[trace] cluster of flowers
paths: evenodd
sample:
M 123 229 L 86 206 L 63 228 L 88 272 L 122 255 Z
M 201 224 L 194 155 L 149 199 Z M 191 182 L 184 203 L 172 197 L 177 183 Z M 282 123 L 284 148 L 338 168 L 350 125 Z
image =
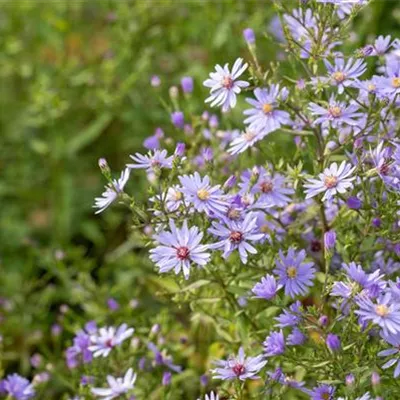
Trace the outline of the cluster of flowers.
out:
M 148 154 L 135 153 L 118 179 L 112 179 L 108 163 L 102 158 L 99 165 L 108 183 L 102 196 L 95 199 L 96 214 L 102 212 L 117 200 L 130 206 L 136 225 L 151 243 L 150 258 L 161 274 L 174 272 L 181 284 L 201 278 L 213 289 L 213 284 L 228 298 L 233 309 L 231 318 L 242 314 L 249 325 L 248 341 L 241 343 L 238 355 L 216 361 L 211 373 L 215 379 L 224 381 L 217 391 L 205 396 L 205 400 L 218 400 L 221 395 L 243 400 L 251 389 L 244 385 L 230 385 L 229 381 L 242 382 L 259 378 L 264 369 L 263 396 L 294 390 L 314 400 L 347 399 L 367 400 L 380 398 L 379 380 L 385 379 L 385 398 L 395 398 L 400 374 L 400 249 L 399 197 L 400 185 L 400 146 L 397 117 L 400 104 L 400 41 L 381 36 L 349 57 L 339 51 L 343 36 L 343 20 L 351 17 L 367 4 L 366 0 L 310 0 L 301 2 L 301 8 L 290 11 L 282 1 L 279 19 L 272 21 L 271 29 L 286 49 L 289 62 L 299 67 L 301 76 L 289 77 L 271 67 L 271 76 L 264 72 L 257 58 L 255 33 L 247 28 L 244 34 L 252 59 L 248 64 L 240 57 L 231 65 L 218 66 L 202 84 L 211 91 L 205 102 L 220 108 L 226 119 L 243 91 L 249 92 L 243 130 L 222 130 L 218 117 L 207 112 L 192 119 L 178 107 L 176 86 L 169 91 L 175 111 L 170 115 L 176 134 L 189 138 L 186 143 L 178 142 L 173 153 L 168 151 L 171 141 L 160 128 L 143 142 Z M 108 355 L 134 333 L 128 326 L 98 328 L 91 322 L 74 337 L 73 345 L 65 352 L 70 369 Z M 107 376 L 108 388 L 91 387 L 91 394 L 109 400 L 132 392 L 137 377 L 130 365 L 123 377 Z M 124 191 L 132 170 L 145 169 L 150 185 L 148 203 L 142 206 Z M 32 398 L 34 390 L 26 379 L 13 375 L 2 381 L 1 390 L 20 400 Z M 178 373 L 182 370 L 161 353 L 153 343 L 147 343 L 157 362 Z M 273 150 L 274 132 L 293 141 L 285 141 L 286 153 L 277 158 Z M 187 77 L 182 80 L 182 91 L 188 99 L 194 90 L 194 81 Z M 257 356 L 246 356 L 244 347 L 259 348 Z M 242 295 L 233 296 L 228 285 L 236 285 Z M 158 87 L 161 81 L 154 77 L 151 84 Z M 247 80 L 242 77 L 248 70 L 251 74 Z M 169 372 L 163 378 L 171 379 Z

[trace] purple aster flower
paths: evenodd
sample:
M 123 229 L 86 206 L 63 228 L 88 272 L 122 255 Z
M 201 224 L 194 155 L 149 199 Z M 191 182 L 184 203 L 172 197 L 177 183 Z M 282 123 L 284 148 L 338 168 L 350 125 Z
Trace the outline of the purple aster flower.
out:
M 333 163 L 321 173 L 318 175 L 319 179 L 309 178 L 304 186 L 306 188 L 306 200 L 324 192 L 324 195 L 321 201 L 329 200 L 338 193 L 343 194 L 354 185 L 352 182 L 355 178 L 350 176 L 354 171 L 356 169 L 344 161 L 338 166 L 336 162 Z
M 93 358 L 92 352 L 89 349 L 91 343 L 90 339 L 90 335 L 94 334 L 98 330 L 95 321 L 90 321 L 85 325 L 85 329 L 78 332 L 77 333 L 73 340 L 73 345 L 67 348 L 66 353 L 66 361 L 68 368 L 72 369 L 78 366 L 80 361 L 86 364 L 91 362 Z
M 203 233 L 199 231 L 198 227 L 192 227 L 189 230 L 186 219 L 181 228 L 177 228 L 172 218 L 169 223 L 170 231 L 163 231 L 153 237 L 159 244 L 156 248 L 150 250 L 150 259 L 159 267 L 161 274 L 174 269 L 175 274 L 179 274 L 182 270 L 186 280 L 190 274 L 190 268 L 193 263 L 202 266 L 206 265 L 210 259 L 210 253 L 207 252 L 208 246 L 199 244 L 203 237 Z
M 107 376 L 107 382 L 109 386 L 108 388 L 92 388 L 90 392 L 96 396 L 96 397 L 100 397 L 104 400 L 111 400 L 118 397 L 123 394 L 127 393 L 134 388 L 134 384 L 136 380 L 136 374 L 133 373 L 133 369 L 131 367 L 123 377 L 116 378 L 110 375 Z
M 327 109 L 315 103 L 309 103 L 309 109 L 312 115 L 316 116 L 318 117 L 314 120 L 314 124 L 321 124 L 322 127 L 325 128 L 331 127 L 337 129 L 345 125 L 355 126 L 359 125 L 358 119 L 363 115 L 359 112 L 359 106 L 356 104 L 352 104 L 348 105 L 343 102 L 337 101 L 335 100 L 334 96 L 331 96 Z
M 331 64 L 329 61 L 325 60 L 324 61 L 326 67 L 329 75 L 329 82 L 333 85 L 338 87 L 338 93 L 341 94 L 343 93 L 345 88 L 352 86 L 355 79 L 361 76 L 365 72 L 367 67 L 364 61 L 360 59 L 355 60 L 351 57 L 345 64 L 345 60 L 339 57 L 334 59 L 334 64 Z
M 373 56 L 383 56 L 393 45 L 393 43 L 391 43 L 391 36 L 389 35 L 385 36 L 385 37 L 381 35 L 375 41 L 373 47 L 373 52 L 370 54 Z
M 396 334 L 400 333 L 400 304 L 394 302 L 390 292 L 382 295 L 377 299 L 375 303 L 368 297 L 364 294 L 357 296 L 356 302 L 360 309 L 355 311 L 361 318 L 362 322 L 366 322 L 370 321 L 382 328 L 382 333 L 387 336 L 391 334 Z
M 272 275 L 267 274 L 266 276 L 261 278 L 261 282 L 256 283 L 256 285 L 252 288 L 252 292 L 256 295 L 257 298 L 262 298 L 268 300 L 270 300 L 275 297 L 275 296 L 278 291 L 282 286 L 277 284 L 276 280 L 275 279 Z
M 310 396 L 311 400 L 334 400 L 334 398 L 335 388 L 331 386 L 323 384 L 316 387 L 314 387 L 311 391 L 307 391 Z
M 258 167 L 258 177 L 254 184 L 254 174 L 249 170 L 244 172 L 241 177 L 242 182 L 239 185 L 241 189 L 240 194 L 249 193 L 259 196 L 255 205 L 256 208 L 274 207 L 272 206 L 284 207 L 291 202 L 291 198 L 288 196 L 295 192 L 288 184 L 286 178 L 282 175 L 278 173 L 272 174 L 262 167 Z
M 390 96 L 394 96 L 400 93 L 400 60 L 397 58 L 388 58 L 385 69 L 385 76 L 376 78 L 377 79 L 378 87 L 382 92 L 384 94 Z
M 334 334 L 330 333 L 327 336 L 326 340 L 326 344 L 329 349 L 333 352 L 339 351 L 341 348 L 341 342 L 338 336 Z
M 211 228 L 209 228 L 209 232 L 221 239 L 221 240 L 214 244 L 210 245 L 210 248 L 223 250 L 223 257 L 228 258 L 233 251 L 238 250 L 241 261 L 245 264 L 247 263 L 248 253 L 255 254 L 258 252 L 249 242 L 253 242 L 263 239 L 264 234 L 258 232 L 257 227 L 257 217 L 252 213 L 248 213 L 243 221 L 227 220 L 222 223 L 214 221 Z
M 279 85 L 272 85 L 267 89 L 255 88 L 254 93 L 256 99 L 247 98 L 246 100 L 253 108 L 244 111 L 244 114 L 249 116 L 244 121 L 244 123 L 249 125 L 249 130 L 261 131 L 264 135 L 279 129 L 281 125 L 288 124 L 291 122 L 289 113 L 288 112 L 277 109 L 279 101 L 287 97 L 287 89 L 285 88 L 280 89 Z
M 158 365 L 164 365 L 166 366 L 173 371 L 179 373 L 182 371 L 182 367 L 173 363 L 173 360 L 171 356 L 167 355 L 165 351 L 160 351 L 154 343 L 150 342 L 147 346 L 149 350 L 153 353 L 155 362 Z
M 288 251 L 286 257 L 280 249 L 279 251 L 280 259 L 276 260 L 276 267 L 274 271 L 279 277 L 278 283 L 283 285 L 285 289 L 285 294 L 293 298 L 298 295 L 303 295 L 307 294 L 309 287 L 313 285 L 313 281 L 315 273 L 314 263 L 302 263 L 306 257 L 306 253 L 304 249 L 296 253 L 295 249 L 291 247 Z
M 349 208 L 352 209 L 358 210 L 359 209 L 362 207 L 362 203 L 361 200 L 354 196 L 350 196 L 347 200 L 346 203 Z
M 382 367 L 382 369 L 387 369 L 397 364 L 394 373 L 394 378 L 398 378 L 400 375 L 400 333 L 395 334 L 387 335 L 382 335 L 383 339 L 388 343 L 394 347 L 379 352 L 377 356 L 382 357 L 392 356 L 396 355 L 396 357 L 389 359 Z
M 260 377 L 256 375 L 266 364 L 268 362 L 265 360 L 263 354 L 255 357 L 246 357 L 242 346 L 239 350 L 237 357 L 233 357 L 226 360 L 219 360 L 214 363 L 219 367 L 212 370 L 214 379 L 230 380 L 237 379 L 244 381 L 247 379 L 257 379 Z
M 276 326 L 281 328 L 290 327 L 295 327 L 300 323 L 302 319 L 301 314 L 301 302 L 299 301 L 294 302 L 289 308 L 289 310 L 285 309 L 282 314 L 281 314 L 274 319 L 278 322 Z
M 123 191 L 124 187 L 128 180 L 130 175 L 130 171 L 127 167 L 125 170 L 121 172 L 121 177 L 117 180 L 113 178 L 112 183 L 105 186 L 106 190 L 102 193 L 102 197 L 95 198 L 95 203 L 92 207 L 98 209 L 94 214 L 99 214 L 111 205 Z
M 206 176 L 202 178 L 198 172 L 196 172 L 192 175 L 178 176 L 182 187 L 182 192 L 185 197 L 185 201 L 191 203 L 197 211 L 204 212 L 208 215 L 223 215 L 227 210 L 227 203 L 223 194 L 223 192 L 220 188 L 221 185 L 211 186 L 210 182 L 210 178 Z
M 146 171 L 151 172 L 159 168 L 165 168 L 170 169 L 172 168 L 173 156 L 167 157 L 167 150 L 154 150 L 153 152 L 149 152 L 146 156 L 136 152 L 135 156 L 129 156 L 136 164 L 127 164 L 127 168 L 138 169 L 146 169 Z
M 271 332 L 269 336 L 268 335 L 263 343 L 265 354 L 268 357 L 279 355 L 284 353 L 285 351 L 285 338 L 283 334 L 282 330 L 274 332 Z
M 229 147 L 228 152 L 233 155 L 242 153 L 259 141 L 263 139 L 267 135 L 261 131 L 257 131 L 249 129 L 245 129 L 247 130 L 241 134 L 237 137 L 234 137 Z
M 35 391 L 32 385 L 29 380 L 15 373 L 9 375 L 4 379 L 0 381 L 0 393 L 8 396 L 7 398 L 19 400 L 29 400 L 35 396 Z
M 89 350 L 92 352 L 94 357 L 107 357 L 113 348 L 119 345 L 128 338 L 132 336 L 134 329 L 132 328 L 128 328 L 128 324 L 122 324 L 117 328 L 110 326 L 101 328 L 95 333 L 90 336 L 91 346 L 89 346 Z
M 288 336 L 286 341 L 287 345 L 293 345 L 291 346 L 301 345 L 305 342 L 307 338 L 306 337 L 296 326 Z
M 288 386 L 289 387 L 299 389 L 303 387 L 304 386 L 304 382 L 298 381 L 296 380 L 292 377 L 284 374 L 280 367 L 279 369 L 278 367 L 275 371 L 266 371 L 269 376 L 271 380 L 278 382 L 284 386 Z
M 204 102 L 211 102 L 211 106 L 222 106 L 222 111 L 225 112 L 232 108 L 234 108 L 236 104 L 236 95 L 240 93 L 242 88 L 249 86 L 249 82 L 238 80 L 240 81 L 235 80 L 249 67 L 247 63 L 243 64 L 243 59 L 239 58 L 235 61 L 231 72 L 229 69 L 229 64 L 227 64 L 223 67 L 216 65 L 215 72 L 210 73 L 210 78 L 203 82 L 204 86 L 211 88 L 210 95 Z

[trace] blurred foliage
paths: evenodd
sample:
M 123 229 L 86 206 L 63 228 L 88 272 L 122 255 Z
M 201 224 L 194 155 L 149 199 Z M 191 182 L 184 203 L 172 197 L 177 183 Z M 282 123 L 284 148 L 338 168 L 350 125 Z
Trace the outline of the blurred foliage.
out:
M 169 280 L 158 281 L 146 259 L 147 250 L 130 235 L 128 214 L 117 207 L 99 216 L 94 216 L 92 206 L 94 197 L 100 194 L 104 184 L 96 162 L 104 156 L 116 172 L 128 161 L 127 155 L 143 150 L 142 141 L 161 125 L 169 137 L 175 134 L 167 112 L 160 105 L 160 97 L 166 97 L 170 85 L 178 85 L 182 76 L 193 75 L 195 82 L 195 102 L 201 107 L 206 93 L 201 84 L 216 63 L 230 62 L 239 56 L 247 56 L 247 49 L 242 37 L 242 30 L 250 26 L 256 31 L 262 64 L 275 59 L 275 40 L 267 30 L 273 11 L 272 1 L 267 0 L 182 1 L 178 0 L 144 1 L 118 1 L 21 0 L 0 2 L 0 202 L 0 246 L 1 264 L 0 293 L 3 298 L 1 331 L 4 336 L 2 366 L 8 371 L 19 371 L 30 374 L 29 358 L 36 350 L 46 354 L 54 369 L 63 362 L 61 342 L 42 343 L 53 324 L 59 321 L 67 332 L 76 331 L 90 316 L 107 321 L 106 298 L 115 297 L 125 307 L 121 313 L 131 314 L 128 304 L 132 298 L 138 298 L 143 307 L 134 313 L 138 322 L 146 309 L 160 310 L 168 308 L 178 318 L 179 310 L 171 310 L 169 300 L 152 296 Z M 359 23 L 360 42 L 368 40 L 370 35 L 394 33 L 400 24 L 400 9 L 396 1 L 376 1 Z M 129 183 L 139 197 L 146 184 L 144 179 Z M 161 88 L 150 87 L 150 79 L 153 74 L 161 76 Z M 60 305 L 69 303 L 67 315 L 60 311 Z M 200 329 L 195 320 L 193 330 Z

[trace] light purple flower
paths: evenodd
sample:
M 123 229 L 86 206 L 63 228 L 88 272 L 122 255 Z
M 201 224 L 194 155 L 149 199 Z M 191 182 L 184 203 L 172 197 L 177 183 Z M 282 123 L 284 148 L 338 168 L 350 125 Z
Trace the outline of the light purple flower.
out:
M 194 87 L 193 78 L 191 77 L 183 77 L 181 80 L 181 86 L 184 93 L 192 93 L 193 91 L 193 85 Z
M 360 124 L 358 119 L 363 115 L 359 111 L 359 106 L 353 103 L 348 105 L 343 102 L 335 100 L 334 95 L 330 99 L 327 107 L 323 107 L 315 103 L 309 103 L 309 109 L 312 115 L 317 117 L 316 118 L 313 123 L 317 125 L 321 124 L 323 128 L 331 127 L 337 129 L 344 125 L 356 126 Z
M 204 212 L 208 215 L 223 215 L 227 210 L 227 203 L 223 194 L 223 192 L 220 188 L 221 185 L 211 186 L 210 179 L 207 175 L 202 178 L 198 172 L 196 172 L 192 175 L 179 176 L 179 178 L 184 196 L 186 201 L 192 204 L 197 211 Z
M 130 171 L 128 167 L 125 170 L 121 172 L 121 176 L 118 180 L 114 179 L 111 184 L 106 185 L 105 188 L 106 190 L 102 193 L 102 197 L 95 198 L 95 203 L 93 207 L 98 209 L 94 214 L 99 214 L 111 205 L 123 191 L 124 187 L 128 180 L 130 175 Z
M 199 267 L 207 264 L 211 255 L 207 252 L 208 246 L 200 244 L 204 234 L 195 226 L 189 229 L 185 219 L 181 228 L 177 228 L 172 218 L 169 223 L 170 231 L 163 231 L 153 237 L 159 244 L 156 248 L 150 250 L 150 258 L 158 267 L 161 273 L 164 273 L 174 269 L 176 275 L 183 271 L 185 279 L 189 278 L 191 265 L 196 263 Z
M 267 274 L 266 276 L 261 278 L 261 282 L 256 283 L 256 285 L 252 288 L 252 292 L 256 295 L 256 298 L 262 298 L 268 300 L 270 300 L 275 297 L 278 291 L 282 286 L 278 284 L 277 283 L 273 275 Z
M 329 200 L 338 193 L 343 194 L 354 185 L 352 182 L 355 178 L 350 176 L 354 171 L 356 169 L 344 161 L 338 166 L 336 162 L 333 163 L 321 173 L 318 175 L 319 179 L 309 178 L 304 186 L 306 189 L 306 200 L 324 192 L 324 195 L 321 201 Z
M 391 36 L 389 35 L 385 36 L 380 35 L 375 41 L 373 47 L 373 52 L 370 54 L 373 56 L 383 56 L 393 45 L 393 43 L 391 43 Z
M 133 373 L 133 369 L 131 367 L 123 377 L 116 378 L 110 375 L 107 376 L 107 382 L 109 386 L 108 388 L 91 388 L 91 393 L 98 397 L 100 397 L 104 400 L 111 400 L 118 397 L 123 394 L 127 393 L 134 388 L 134 384 L 136 380 L 136 374 Z
M 9 375 L 4 379 L 0 381 L 0 394 L 5 394 L 8 396 L 7 399 L 9 398 L 19 400 L 29 400 L 35 396 L 35 391 L 32 385 L 29 380 L 15 373 Z
M 285 351 L 285 340 L 282 329 L 281 331 L 271 332 L 269 336 L 267 336 L 264 342 L 263 342 L 265 354 L 268 357 L 279 355 L 284 353 Z
M 84 330 L 80 330 L 76 335 L 73 340 L 73 345 L 67 348 L 65 355 L 66 355 L 66 361 L 68 368 L 74 368 L 78 366 L 80 361 L 84 363 L 88 363 L 92 361 L 93 357 L 92 353 L 89 349 L 91 343 L 90 339 L 90 335 L 96 333 L 97 329 L 96 323 L 93 321 L 89 321 L 91 322 L 86 323 Z
M 288 251 L 286 257 L 283 252 L 279 250 L 280 259 L 276 260 L 276 267 L 274 271 L 279 277 L 278 283 L 283 285 L 285 289 L 285 294 L 293 298 L 298 295 L 303 295 L 307 294 L 309 287 L 313 285 L 313 281 L 315 273 L 314 263 L 311 262 L 307 263 L 302 263 L 306 257 L 305 249 L 297 252 L 291 247 Z
M 127 164 L 127 168 L 138 169 L 145 169 L 149 172 L 153 172 L 155 169 L 162 168 L 172 169 L 173 156 L 167 157 L 167 150 L 155 150 L 152 152 L 148 152 L 148 155 L 143 155 L 137 152 L 133 157 L 131 154 L 130 158 L 136 163 L 132 164 Z
M 370 321 L 382 328 L 382 333 L 386 336 L 400 333 L 400 304 L 393 301 L 392 295 L 388 292 L 377 299 L 375 304 L 366 294 L 357 295 L 356 302 L 360 309 L 354 312 L 359 316 L 364 323 Z
M 307 391 L 310 396 L 311 400 L 334 400 L 335 388 L 331 386 L 323 384 L 316 387 L 314 387 L 311 391 Z
M 244 219 L 239 221 L 231 220 L 227 220 L 223 223 L 214 221 L 211 228 L 209 228 L 209 232 L 221 239 L 218 242 L 210 245 L 210 248 L 223 250 L 223 257 L 226 258 L 234 251 L 238 249 L 241 261 L 245 264 L 247 263 L 248 253 L 255 254 L 258 252 L 249 242 L 253 242 L 263 239 L 264 234 L 258 232 L 257 227 L 257 217 L 252 213 L 248 213 Z
M 289 308 L 289 309 L 290 310 L 286 309 L 282 311 L 284 312 L 274 319 L 278 322 L 276 326 L 281 328 L 290 327 L 295 327 L 300 323 L 302 319 L 301 314 L 301 302 L 299 301 L 294 302 Z
M 243 64 L 243 59 L 237 58 L 230 72 L 228 63 L 223 68 L 219 65 L 215 65 L 215 72 L 210 73 L 210 78 L 203 82 L 204 86 L 211 88 L 210 95 L 204 102 L 211 102 L 211 106 L 222 106 L 222 111 L 225 112 L 232 108 L 234 108 L 236 104 L 236 95 L 240 93 L 242 88 L 249 86 L 249 82 L 238 80 L 240 81 L 235 80 L 249 67 L 247 63 Z
M 330 333 L 327 336 L 326 340 L 326 344 L 329 349 L 333 352 L 339 351 L 341 348 L 341 344 L 340 339 L 337 335 Z
M 360 59 L 356 59 L 350 58 L 346 63 L 344 59 L 340 57 L 336 57 L 333 65 L 329 61 L 325 60 L 324 61 L 326 67 L 329 75 L 329 83 L 333 85 L 338 87 L 338 93 L 341 94 L 344 92 L 345 88 L 353 85 L 354 80 L 361 76 L 365 72 L 367 67 L 364 61 Z
M 256 99 L 247 98 L 246 100 L 253 108 L 244 111 L 244 114 L 249 116 L 244 121 L 244 123 L 249 125 L 249 129 L 257 132 L 261 132 L 265 135 L 278 129 L 283 125 L 288 124 L 291 122 L 289 113 L 278 109 L 279 101 L 285 99 L 288 93 L 286 88 L 280 89 L 279 85 L 272 85 L 267 89 L 255 88 L 254 93 Z
M 394 373 L 394 378 L 398 378 L 400 375 L 400 333 L 392 335 L 382 335 L 383 339 L 394 347 L 379 352 L 377 356 L 382 357 L 392 356 L 396 355 L 396 357 L 392 358 L 385 363 L 382 367 L 382 369 L 387 369 L 391 367 L 397 363 Z
M 122 324 L 117 328 L 110 326 L 101 328 L 95 333 L 90 336 L 91 346 L 89 346 L 89 350 L 93 352 L 93 357 L 107 357 L 113 348 L 119 345 L 128 338 L 132 336 L 134 329 L 132 328 L 128 328 L 127 324 Z
M 230 380 L 237 379 L 244 381 L 247 379 L 257 379 L 260 377 L 256 375 L 266 364 L 268 362 L 265 360 L 263 354 L 255 357 L 246 357 L 242 346 L 239 350 L 237 357 L 233 357 L 226 360 L 219 360 L 214 363 L 219 367 L 212 370 L 214 379 Z
M 229 147 L 228 152 L 233 155 L 242 153 L 259 141 L 263 139 L 266 135 L 266 133 L 262 131 L 257 131 L 249 129 L 245 129 L 247 130 L 243 132 L 238 137 L 234 137 Z
M 254 44 L 255 42 L 255 35 L 253 29 L 249 28 L 247 28 L 243 30 L 243 36 L 245 40 L 248 44 Z
M 306 337 L 301 330 L 296 327 L 295 327 L 292 332 L 288 335 L 286 343 L 289 345 L 295 346 L 304 344 L 307 338 Z

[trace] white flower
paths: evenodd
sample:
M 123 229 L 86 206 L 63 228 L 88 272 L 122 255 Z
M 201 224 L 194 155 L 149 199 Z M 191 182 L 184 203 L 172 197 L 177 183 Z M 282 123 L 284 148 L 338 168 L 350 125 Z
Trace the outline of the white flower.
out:
M 238 154 L 243 152 L 265 137 L 267 133 L 263 133 L 248 129 L 232 141 L 228 150 L 228 152 L 234 155 Z
M 113 179 L 112 183 L 105 186 L 106 190 L 102 193 L 102 197 L 95 198 L 95 203 L 93 207 L 98 209 L 95 214 L 101 213 L 103 211 L 113 203 L 119 194 L 123 192 L 123 189 L 129 178 L 130 174 L 130 170 L 131 169 L 127 168 L 121 172 L 121 177 L 117 180 Z
M 121 343 L 132 335 L 135 329 L 131 328 L 127 329 L 127 324 L 123 324 L 117 329 L 114 327 L 103 327 L 99 329 L 97 333 L 90 336 L 91 344 L 93 345 L 89 346 L 89 350 L 93 352 L 93 356 L 96 357 L 102 356 L 107 357 L 112 349 L 113 348 Z
M 219 398 L 218 394 L 214 394 L 214 392 L 210 392 L 210 394 L 206 394 L 204 400 L 219 400 Z M 197 400 L 201 400 L 200 398 Z
M 225 112 L 236 106 L 236 95 L 240 93 L 242 88 L 249 86 L 249 83 L 245 81 L 235 81 L 246 69 L 249 65 L 246 63 L 242 65 L 244 59 L 238 58 L 233 65 L 231 73 L 228 66 L 230 64 L 226 64 L 223 68 L 219 65 L 215 66 L 215 72 L 210 73 L 210 78 L 203 82 L 204 86 L 211 88 L 210 95 L 204 102 L 211 102 L 211 106 L 222 106 L 222 111 Z
M 134 374 L 131 367 L 126 373 L 124 377 L 115 378 L 109 375 L 107 377 L 107 381 L 110 388 L 92 388 L 91 391 L 95 396 L 102 397 L 102 400 L 111 400 L 121 395 L 126 393 L 130 390 L 134 388 L 134 384 L 136 379 L 136 374 Z

